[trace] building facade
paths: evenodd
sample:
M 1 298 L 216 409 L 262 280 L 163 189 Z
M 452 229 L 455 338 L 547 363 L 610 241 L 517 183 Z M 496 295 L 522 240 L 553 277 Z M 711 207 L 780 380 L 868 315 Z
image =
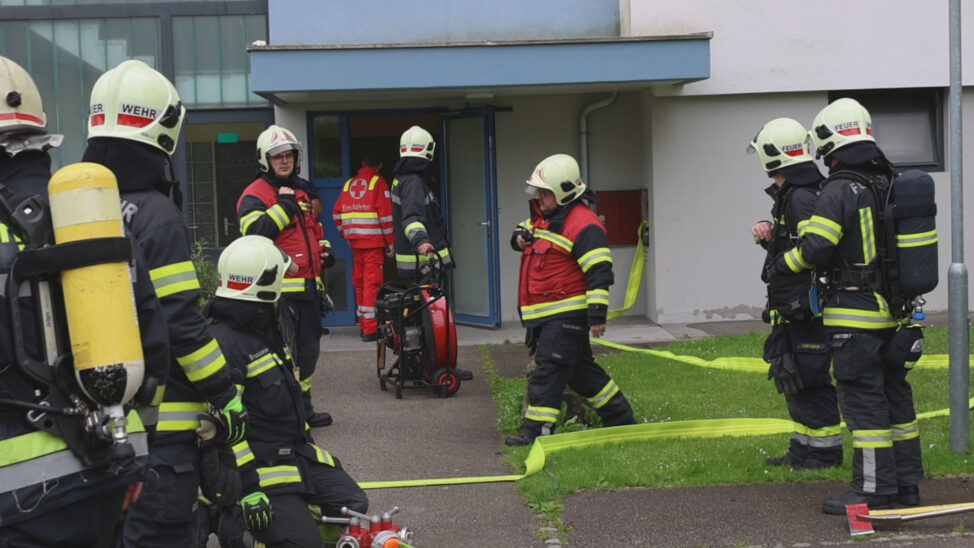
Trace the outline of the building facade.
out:
M 558 152 L 579 158 L 586 182 L 600 194 L 599 212 L 609 229 L 617 280 L 612 293 L 612 308 L 622 307 L 631 263 L 645 261 L 637 298 L 627 313 L 661 323 L 759 318 L 766 295 L 758 276 L 763 253 L 748 233 L 754 222 L 768 217 L 771 203 L 762 191 L 770 182 L 744 147 L 767 120 L 786 115 L 807 124 L 834 97 L 854 96 L 870 108 L 878 141 L 897 166 L 925 168 L 938 183 L 941 284 L 928 298 L 927 311 L 946 310 L 951 244 L 947 145 L 948 5 L 901 0 L 824 0 L 811 6 L 767 0 L 498 0 L 489 3 L 465 0 L 322 2 L 318 0 L 116 3 L 0 1 L 0 51 L 28 67 L 37 79 L 69 143 L 61 152 L 62 164 L 79 159 L 82 142 L 70 124 L 84 124 L 84 99 L 98 73 L 128 57 L 143 58 L 172 78 L 191 111 L 176 169 L 185 183 L 187 219 L 209 246 L 222 246 L 238 234 L 231 205 L 253 175 L 253 142 L 261 129 L 273 121 L 294 131 L 305 145 L 300 167 L 325 200 L 324 225 L 340 259 L 327 275 L 337 310 L 325 323 L 354 324 L 350 250 L 335 232 L 328 213 L 340 187 L 356 171 L 365 150 L 379 150 L 390 179 L 401 132 L 413 124 L 423 126 L 437 138 L 437 187 L 448 221 L 458 267 L 453 282 L 455 308 L 461 321 L 488 326 L 517 321 L 516 290 L 519 255 L 507 245 L 511 229 L 528 215 L 523 182 L 540 159 Z M 963 4 L 963 33 L 971 37 L 974 6 Z M 965 46 L 963 73 L 971 80 L 974 46 Z M 972 97 L 964 88 L 965 127 L 972 128 Z M 636 256 L 640 237 L 645 245 L 645 256 Z M 641 220 L 648 220 L 648 232 L 637 233 Z M 47 58 L 60 70 L 46 74 Z M 909 33 L 895 30 L 909 20 Z
M 650 222 L 639 297 L 627 313 L 663 323 L 758 318 L 764 305 L 764 288 L 758 277 L 763 251 L 752 243 L 749 226 L 769 215 L 770 201 L 762 192 L 770 182 L 744 149 L 761 125 L 772 118 L 788 115 L 809 125 L 816 112 L 834 98 L 853 95 L 871 110 L 879 142 L 898 166 L 926 168 L 938 183 L 941 284 L 928 298 L 927 310 L 946 310 L 950 243 L 949 175 L 946 171 L 946 89 L 949 85 L 947 4 L 923 5 L 905 0 L 826 1 L 807 6 L 761 0 L 728 3 L 720 0 L 648 0 L 430 1 L 421 6 L 378 0 L 342 4 L 294 0 L 270 3 L 268 45 L 250 48 L 254 90 L 274 103 L 276 120 L 299 132 L 309 149 L 304 167 L 325 195 L 350 176 L 365 148 L 381 148 L 388 169 L 395 159 L 395 139 L 404 128 L 417 123 L 438 136 L 441 189 L 458 258 L 455 304 L 461 319 L 488 324 L 517 321 L 516 292 L 518 255 L 506 244 L 511 228 L 527 215 L 522 183 L 539 159 L 560 151 L 581 158 L 585 181 L 607 198 L 602 209 L 613 237 L 617 282 L 612 291 L 613 307 L 622 307 L 629 268 L 635 256 L 639 211 Z M 898 21 L 911 21 L 909 37 L 889 31 Z M 965 21 L 970 21 L 974 8 L 964 5 Z
M 255 174 L 255 138 L 273 119 L 273 111 L 265 99 L 251 93 L 248 43 L 267 38 L 267 0 L 146 2 L 140 1 L 91 2 L 84 0 L 0 0 L 0 53 L 22 65 L 32 75 L 41 92 L 48 118 L 49 131 L 66 135 L 63 146 L 52 151 L 55 168 L 79 161 L 85 148 L 88 101 L 92 87 L 101 74 L 127 59 L 139 59 L 163 73 L 174 83 L 188 112 L 185 129 L 173 163 L 184 197 L 183 210 L 194 237 L 208 248 L 224 246 L 237 236 L 235 199 Z

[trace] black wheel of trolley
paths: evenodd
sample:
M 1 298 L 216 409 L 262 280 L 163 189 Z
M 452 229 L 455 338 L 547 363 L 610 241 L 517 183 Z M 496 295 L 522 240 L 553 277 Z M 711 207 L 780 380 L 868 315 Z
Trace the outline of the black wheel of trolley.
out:
M 397 378 L 394 387 L 395 385 L 395 395 L 396 399 L 402 399 L 402 386 L 401 379 Z
M 434 371 L 431 379 L 434 386 L 434 390 L 442 397 L 449 397 L 455 394 L 461 385 L 461 381 L 453 369 L 441 368 Z
M 381 391 L 387 391 L 386 379 L 381 369 L 378 373 L 379 385 Z

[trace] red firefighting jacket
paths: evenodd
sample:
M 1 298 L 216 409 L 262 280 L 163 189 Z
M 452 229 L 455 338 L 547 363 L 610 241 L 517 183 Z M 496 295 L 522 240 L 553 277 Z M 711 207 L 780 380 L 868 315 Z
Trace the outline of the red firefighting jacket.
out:
M 312 208 L 309 195 L 294 184 L 294 195 L 278 195 L 278 189 L 261 176 L 246 188 L 238 201 L 237 210 L 241 231 L 243 235 L 256 234 L 273 239 L 276 245 L 286 252 L 299 267 L 298 272 L 291 277 L 285 278 L 283 291 L 301 291 L 305 289 L 304 280 L 315 280 L 321 273 L 321 243 L 324 239 L 322 229 Z
M 519 228 L 529 230 L 533 236 L 532 244 L 523 250 L 521 260 L 518 302 L 522 323 L 527 327 L 538 325 L 556 317 L 587 317 L 590 325 L 605 324 L 609 302 L 609 288 L 614 281 L 611 256 L 603 225 L 593 211 L 579 200 L 562 207 L 549 218 L 538 215 L 520 224 Z

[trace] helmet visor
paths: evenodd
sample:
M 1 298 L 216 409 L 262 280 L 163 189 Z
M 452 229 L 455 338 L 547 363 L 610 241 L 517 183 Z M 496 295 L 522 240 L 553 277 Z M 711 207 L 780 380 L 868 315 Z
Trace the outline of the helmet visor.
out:
M 299 151 L 301 148 L 290 143 L 285 143 L 272 148 L 267 151 L 267 155 L 270 157 L 276 156 L 282 153 L 290 150 Z

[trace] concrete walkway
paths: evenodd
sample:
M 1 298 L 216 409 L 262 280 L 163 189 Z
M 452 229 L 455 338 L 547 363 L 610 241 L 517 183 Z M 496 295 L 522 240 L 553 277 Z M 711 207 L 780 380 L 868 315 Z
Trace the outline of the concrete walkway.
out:
M 519 326 L 493 330 L 458 326 L 459 366 L 473 370 L 475 379 L 462 385 L 455 397 L 440 399 L 428 389 L 406 390 L 398 401 L 391 391 L 379 390 L 374 343 L 361 343 L 357 328 L 332 328 L 331 334 L 322 337 L 322 352 L 314 382 L 315 407 L 333 413 L 335 425 L 313 431 L 317 442 L 340 458 L 351 475 L 360 482 L 505 475 L 512 472 L 502 461 L 502 436 L 497 429 L 496 411 L 487 386 L 477 345 L 493 345 L 498 355 L 515 356 L 524 334 Z M 821 500 L 846 489 L 844 483 L 797 484 L 668 489 L 630 489 L 621 491 L 580 493 L 565 498 L 563 518 L 568 530 L 565 545 L 574 547 L 619 546 L 831 546 L 851 543 L 845 519 L 820 513 Z M 401 507 L 395 523 L 415 530 L 414 544 L 420 548 L 481 546 L 544 547 L 534 512 L 525 506 L 512 482 L 368 490 L 373 514 L 397 505 Z M 648 344 L 715 335 L 768 330 L 761 322 L 713 322 L 701 324 L 659 326 L 635 319 L 611 323 L 605 339 L 624 344 Z M 883 546 L 974 546 L 974 513 L 914 523 L 867 541 L 867 546 L 881 540 Z M 964 479 L 929 481 L 921 488 L 926 504 L 974 501 L 974 488 Z M 946 326 L 946 318 L 933 317 L 928 323 Z

